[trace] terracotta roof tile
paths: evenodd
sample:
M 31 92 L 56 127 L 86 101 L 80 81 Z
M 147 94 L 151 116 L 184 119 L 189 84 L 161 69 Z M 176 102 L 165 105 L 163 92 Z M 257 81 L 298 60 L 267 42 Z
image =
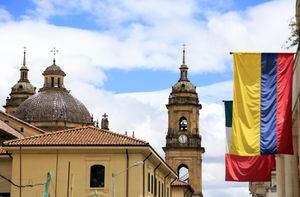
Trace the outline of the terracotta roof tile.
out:
M 116 145 L 131 145 L 129 146 L 149 145 L 149 143 L 141 140 L 124 135 L 113 132 L 106 130 L 101 129 L 91 126 L 79 128 L 60 131 L 43 134 L 24 138 L 24 139 L 11 140 L 3 142 L 3 146 L 52 146 L 95 146 Z
M 7 154 L 6 150 L 4 150 L 0 145 L 0 155 L 6 155 Z

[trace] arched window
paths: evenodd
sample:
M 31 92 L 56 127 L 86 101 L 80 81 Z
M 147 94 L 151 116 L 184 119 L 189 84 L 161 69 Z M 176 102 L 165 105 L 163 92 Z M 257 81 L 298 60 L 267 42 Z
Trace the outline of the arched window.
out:
M 188 167 L 184 164 L 182 164 L 178 166 L 178 171 L 179 179 L 187 183 L 189 182 L 189 172 Z
M 101 165 L 93 165 L 92 167 L 91 165 L 90 172 L 90 185 L 91 189 L 93 187 L 104 187 L 105 183 L 105 167 Z
M 54 77 L 51 77 L 51 87 L 54 87 Z
M 58 84 L 57 84 L 60 89 L 61 86 L 61 82 L 59 81 L 61 81 L 59 77 L 58 80 Z
M 186 118 L 185 117 L 181 117 L 179 121 L 179 130 L 182 131 L 187 131 L 188 122 Z

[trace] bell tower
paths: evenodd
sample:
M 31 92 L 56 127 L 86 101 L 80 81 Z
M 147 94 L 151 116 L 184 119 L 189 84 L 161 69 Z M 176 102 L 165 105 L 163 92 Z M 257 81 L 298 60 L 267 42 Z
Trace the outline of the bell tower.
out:
M 185 49 L 183 49 L 183 59 L 182 64 L 180 67 L 180 77 L 177 83 L 173 87 L 169 97 L 169 101 L 166 106 L 168 111 L 168 130 L 166 138 L 166 145 L 164 148 L 166 160 L 169 165 L 179 174 L 179 178 L 189 184 L 193 188 L 194 192 L 193 196 L 202 196 L 202 154 L 204 153 L 204 149 L 201 145 L 201 136 L 199 132 L 199 111 L 201 108 L 201 104 L 199 104 L 198 95 L 196 91 L 196 87 L 188 80 L 188 67 L 185 62 Z M 186 172 L 181 178 L 180 172 L 181 168 L 185 168 Z
M 29 70 L 26 64 L 26 47 L 24 47 L 23 62 L 23 63 L 20 69 L 20 78 L 18 82 L 11 88 L 11 92 L 7 98 L 6 103 L 3 107 L 5 108 L 5 112 L 9 114 L 14 115 L 18 106 L 22 103 L 29 97 L 35 94 L 36 88 L 32 85 L 28 79 L 28 72 Z

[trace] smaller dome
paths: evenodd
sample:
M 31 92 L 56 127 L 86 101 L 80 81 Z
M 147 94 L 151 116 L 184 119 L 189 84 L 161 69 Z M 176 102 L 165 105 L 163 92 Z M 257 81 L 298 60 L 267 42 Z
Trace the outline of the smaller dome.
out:
M 22 93 L 35 94 L 35 88 L 31 83 L 25 82 L 20 82 L 16 83 L 12 88 L 11 94 L 12 92 L 12 94 L 17 93 Z
M 26 65 L 24 65 L 19 69 L 22 70 L 27 70 L 28 71 L 29 70 Z
M 46 75 L 57 75 L 66 76 L 65 72 L 57 65 L 55 64 L 55 60 L 54 60 L 52 65 L 46 68 L 46 69 L 43 73 L 44 77 Z
M 191 82 L 187 81 L 178 81 L 172 88 L 172 93 L 196 93 L 196 88 Z

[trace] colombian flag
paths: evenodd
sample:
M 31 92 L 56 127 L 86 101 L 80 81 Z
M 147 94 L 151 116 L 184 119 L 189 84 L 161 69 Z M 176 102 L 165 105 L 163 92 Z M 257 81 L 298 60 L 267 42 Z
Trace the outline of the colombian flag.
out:
M 294 59 L 294 54 L 288 53 L 234 53 L 234 82 L 232 110 L 232 131 L 227 135 L 229 138 L 228 143 L 228 153 L 226 156 L 226 180 L 249 181 L 267 181 L 271 177 L 257 177 L 258 173 L 268 175 L 274 165 L 274 154 L 293 154 L 292 139 L 292 83 Z M 237 172 L 237 174 L 232 174 L 232 172 Z

